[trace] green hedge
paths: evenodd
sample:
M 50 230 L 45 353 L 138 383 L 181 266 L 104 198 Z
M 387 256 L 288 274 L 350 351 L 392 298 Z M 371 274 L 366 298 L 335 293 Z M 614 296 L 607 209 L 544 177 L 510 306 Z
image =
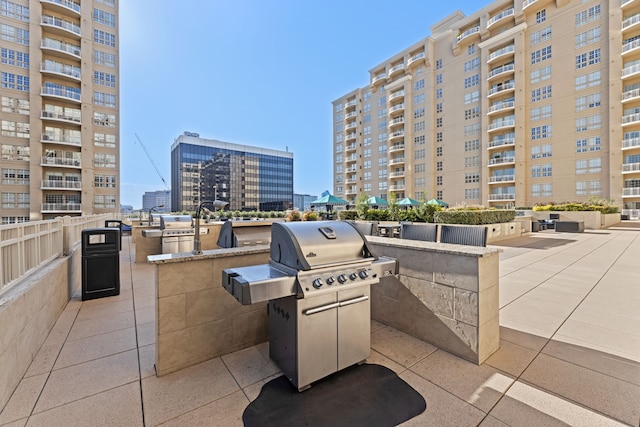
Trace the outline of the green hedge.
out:
M 537 205 L 533 207 L 533 211 L 599 211 L 603 214 L 619 213 L 618 206 L 614 206 L 606 204 L 597 204 L 587 203 L 573 202 L 571 203 L 555 204 Z
M 459 224 L 476 225 L 502 223 L 512 222 L 515 218 L 515 210 L 503 210 L 492 209 L 488 210 L 444 210 L 435 212 L 434 217 L 434 223 Z

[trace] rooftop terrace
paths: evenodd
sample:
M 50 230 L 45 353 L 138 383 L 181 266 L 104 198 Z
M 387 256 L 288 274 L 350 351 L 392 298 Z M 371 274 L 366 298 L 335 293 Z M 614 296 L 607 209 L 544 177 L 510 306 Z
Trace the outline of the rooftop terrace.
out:
M 640 224 L 626 222 L 604 230 L 588 230 L 583 233 L 540 232 L 502 242 L 500 260 L 500 350 L 479 367 L 381 323 L 372 322 L 372 354 L 368 361 L 389 367 L 425 397 L 428 410 L 403 425 L 499 426 L 504 425 L 640 425 Z M 154 372 L 155 308 L 154 265 L 135 263 L 135 247 L 126 236 L 120 256 L 121 292 L 118 296 L 82 302 L 78 294 L 69 302 L 7 404 L 0 413 L 0 426 L 147 426 L 242 425 L 242 413 L 251 400 L 256 398 L 263 384 L 280 375 L 278 368 L 269 360 L 267 343 L 229 354 L 159 378 Z

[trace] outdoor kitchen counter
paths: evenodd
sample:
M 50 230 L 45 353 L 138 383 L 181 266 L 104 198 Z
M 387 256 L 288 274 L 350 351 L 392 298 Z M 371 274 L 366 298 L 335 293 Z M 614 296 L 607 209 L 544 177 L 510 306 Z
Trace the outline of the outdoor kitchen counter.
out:
M 266 303 L 242 306 L 222 287 L 222 269 L 267 263 L 270 256 L 269 245 L 247 247 L 205 250 L 200 256 L 189 253 L 152 255 L 146 258 L 155 268 L 156 302 L 156 374 L 161 376 L 213 358 L 261 343 L 268 340 Z
M 157 227 L 142 226 L 144 227 L 133 227 L 132 234 L 138 236 L 135 242 L 135 263 L 146 263 L 149 256 L 154 256 L 162 253 L 162 231 Z M 214 249 L 218 248 L 217 241 L 223 222 L 201 222 L 200 228 L 208 230 L 206 234 L 201 234 L 200 238 L 201 242 L 201 246 L 203 250 L 210 249 Z
M 388 256 L 399 260 L 399 275 L 382 278 L 379 284 L 371 287 L 371 314 L 373 319 L 382 322 L 477 364 L 482 363 L 499 348 L 499 305 L 498 294 L 500 249 L 482 247 L 367 236 L 373 252 L 379 256 Z

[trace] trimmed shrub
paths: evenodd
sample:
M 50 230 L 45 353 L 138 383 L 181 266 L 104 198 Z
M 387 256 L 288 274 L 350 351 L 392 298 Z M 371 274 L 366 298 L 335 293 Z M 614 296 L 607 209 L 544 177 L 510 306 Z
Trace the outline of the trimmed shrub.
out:
M 504 223 L 513 221 L 515 218 L 515 210 L 499 210 L 495 209 L 475 210 L 463 210 L 450 209 L 446 210 L 438 211 L 434 213 L 434 222 L 438 223 L 455 224 L 480 225 L 485 224 Z
M 354 210 L 342 210 L 338 212 L 338 218 L 341 220 L 357 220 L 358 218 L 358 212 Z

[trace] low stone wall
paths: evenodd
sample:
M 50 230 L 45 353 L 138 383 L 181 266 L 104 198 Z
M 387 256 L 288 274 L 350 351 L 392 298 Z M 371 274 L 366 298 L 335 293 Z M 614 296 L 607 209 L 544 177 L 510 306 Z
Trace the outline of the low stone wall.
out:
M 222 269 L 267 263 L 270 257 L 269 246 L 255 246 L 250 248 L 235 248 L 204 251 L 203 255 L 177 254 L 149 256 L 149 263 L 156 265 L 156 370 L 158 377 L 210 359 L 264 342 L 268 340 L 267 303 L 243 306 L 222 287 Z
M 0 304 L 0 408 L 4 407 L 16 388 L 74 292 L 81 287 L 81 252 L 79 247 L 68 256 L 56 259 L 46 266 L 27 276 L 4 294 Z
M 602 214 L 598 211 L 527 211 L 532 213 L 534 220 L 550 220 L 550 214 L 558 214 L 560 221 L 583 221 L 585 229 L 597 230 L 609 227 L 622 221 L 620 213 L 610 214 Z
M 372 318 L 480 365 L 499 348 L 499 249 L 384 238 L 373 236 L 366 236 L 377 256 L 383 255 L 398 259 L 400 265 L 399 276 L 383 278 L 379 284 L 372 286 Z
M 520 221 L 513 221 L 515 222 L 490 224 L 486 224 L 487 228 L 487 244 L 494 244 L 500 241 L 516 237 L 520 237 L 524 232 L 521 225 Z

